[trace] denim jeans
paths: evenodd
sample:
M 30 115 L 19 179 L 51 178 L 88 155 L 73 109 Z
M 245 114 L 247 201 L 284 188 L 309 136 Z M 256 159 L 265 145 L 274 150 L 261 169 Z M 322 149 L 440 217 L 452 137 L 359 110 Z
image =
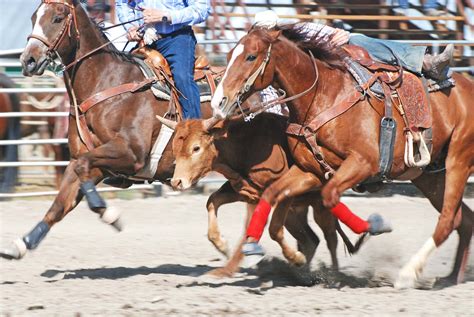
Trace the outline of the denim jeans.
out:
M 198 87 L 194 80 L 194 74 L 195 52 L 196 40 L 193 31 L 189 26 L 184 28 L 169 34 L 164 34 L 156 43 L 156 48 L 166 59 L 169 63 L 176 87 L 185 97 L 179 95 L 179 101 L 182 107 L 183 115 L 183 119 L 201 118 L 200 99 L 200 95 Z
M 353 33 L 349 39 L 349 44 L 361 46 L 366 49 L 372 58 L 381 62 L 392 64 L 396 64 L 397 61 L 393 54 L 397 56 L 402 66 L 406 69 L 417 74 L 421 74 L 424 56 L 426 50 L 426 46 L 413 46 L 409 44 L 396 42 L 397 41 L 384 40 L 368 37 L 364 35 Z
M 424 10 L 431 9 L 435 9 L 438 7 L 437 0 L 425 0 L 424 3 L 423 8 Z M 408 9 L 409 7 L 409 1 L 407 0 L 399 0 L 398 2 L 400 7 L 404 9 Z

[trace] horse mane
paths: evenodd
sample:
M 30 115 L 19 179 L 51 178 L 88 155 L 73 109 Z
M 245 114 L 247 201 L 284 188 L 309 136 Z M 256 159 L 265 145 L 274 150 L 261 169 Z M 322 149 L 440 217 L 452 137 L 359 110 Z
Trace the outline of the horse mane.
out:
M 139 65 L 133 58 L 131 54 L 127 52 L 123 52 L 117 49 L 113 43 L 110 43 L 106 48 L 105 52 L 109 53 L 117 57 L 123 61 L 131 63 L 137 65 Z M 92 19 L 90 19 L 95 27 L 97 32 L 100 34 L 105 41 L 109 42 L 110 40 L 105 34 L 105 26 L 103 22 L 104 21 L 96 21 Z
M 315 58 L 325 63 L 332 68 L 336 68 L 345 71 L 346 67 L 344 66 L 343 59 L 347 54 L 339 47 L 330 44 L 331 36 L 321 36 L 321 31 L 315 33 L 311 32 L 305 27 L 303 23 L 297 23 L 293 24 L 278 25 L 277 29 L 282 31 L 282 34 L 285 38 L 294 43 L 305 52 L 311 51 Z

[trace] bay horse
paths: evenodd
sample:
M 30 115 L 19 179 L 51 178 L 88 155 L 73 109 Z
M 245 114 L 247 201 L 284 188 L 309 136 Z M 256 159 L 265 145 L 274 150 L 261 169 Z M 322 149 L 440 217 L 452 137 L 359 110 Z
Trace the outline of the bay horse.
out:
M 85 193 L 90 209 L 99 214 L 103 221 L 120 230 L 119 212 L 107 207 L 95 190 L 95 186 L 107 176 L 116 175 L 133 176 L 145 166 L 152 147 L 159 135 L 162 124 L 154 117 L 158 115 L 164 116 L 169 104 L 167 100 L 157 100 L 150 89 L 141 89 L 136 91 L 121 94 L 112 97 L 91 108 L 85 115 L 85 124 L 91 132 L 93 148 L 89 149 L 80 135 L 74 115 L 69 116 L 68 140 L 71 156 L 57 195 L 42 220 L 27 234 L 22 238 L 15 240 L 11 247 L 0 250 L 0 257 L 20 259 L 30 250 L 35 249 L 44 238 L 51 227 L 63 219 L 81 200 Z M 142 83 L 145 78 L 138 64 L 127 55 L 118 51 L 102 32 L 89 18 L 78 0 L 43 0 L 32 17 L 33 29 L 21 58 L 24 76 L 42 75 L 46 67 L 54 60 L 59 60 L 63 66 L 75 64 L 64 71 L 66 87 L 71 101 L 75 99 L 78 104 L 99 92 L 127 83 Z M 167 144 L 154 174 L 149 178 L 166 183 L 173 173 L 174 163 L 171 146 Z M 208 101 L 203 107 L 203 116 L 210 117 L 211 111 Z
M 267 29 L 253 27 L 238 43 L 228 55 L 228 63 L 225 74 L 212 100 L 212 105 L 215 117 L 227 117 L 232 115 L 240 102 L 245 100 L 247 95 L 271 85 L 283 89 L 291 96 L 298 95 L 306 89 L 310 92 L 288 103 L 290 122 L 305 126 L 325 110 L 332 109 L 356 92 L 354 80 L 342 64 L 342 53 L 329 46 L 326 42 L 314 40 L 308 42 L 298 26 L 290 26 Z M 432 114 L 433 144 L 432 162 L 444 162 L 446 169 L 435 174 L 424 170 L 409 178 L 424 194 L 441 214 L 433 235 L 402 269 L 395 284 L 397 288 L 413 287 L 431 253 L 445 241 L 454 229 L 459 233 L 459 242 L 452 273 L 439 283 L 451 285 L 462 281 L 473 231 L 473 212 L 462 200 L 464 188 L 469 176 L 474 170 L 474 110 L 472 101 L 473 81 L 454 72 L 455 87 L 429 94 Z M 274 207 L 280 201 L 316 188 L 322 188 L 324 206 L 332 207 L 338 204 L 341 192 L 379 174 L 379 130 L 384 104 L 372 98 L 362 98 L 354 106 L 341 115 L 331 120 L 315 131 L 310 131 L 317 141 L 324 160 L 337 172 L 325 182 L 325 169 L 318 163 L 305 138 L 289 135 L 289 142 L 296 164 L 282 178 L 267 189 L 262 197 Z M 392 166 L 388 176 L 392 179 L 400 178 L 407 170 L 404 160 L 403 120 L 396 110 L 393 117 L 398 121 Z M 307 51 L 314 53 L 315 60 Z M 249 84 L 249 77 L 255 81 Z M 309 90 L 312 82 L 315 88 Z

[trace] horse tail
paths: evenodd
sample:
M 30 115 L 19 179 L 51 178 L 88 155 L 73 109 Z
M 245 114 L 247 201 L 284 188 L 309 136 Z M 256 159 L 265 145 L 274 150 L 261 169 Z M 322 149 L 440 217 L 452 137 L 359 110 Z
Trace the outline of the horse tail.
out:
M 18 172 L 18 167 L 5 167 L 0 175 L 0 192 L 11 192 L 17 180 Z M 21 138 L 21 133 L 20 118 L 16 117 L 17 118 L 8 118 L 7 123 L 7 127 L 6 140 L 17 140 Z M 3 162 L 11 162 L 18 161 L 18 145 L 9 145 L 5 147 Z M 17 94 L 9 94 L 12 112 L 20 112 L 20 100 Z M 11 88 L 15 87 L 15 83 L 10 78 L 4 74 L 0 74 L 0 87 Z
M 337 219 L 336 224 L 336 230 L 341 237 L 350 255 L 356 254 L 359 250 L 362 245 L 365 241 L 366 239 L 367 233 L 362 234 L 358 239 L 354 246 L 343 230 L 340 225 L 340 223 Z

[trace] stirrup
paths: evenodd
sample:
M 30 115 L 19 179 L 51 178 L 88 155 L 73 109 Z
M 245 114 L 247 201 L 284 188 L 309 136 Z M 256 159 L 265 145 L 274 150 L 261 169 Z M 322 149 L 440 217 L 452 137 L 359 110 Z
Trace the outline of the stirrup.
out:
M 422 132 L 418 132 L 419 141 L 415 143 L 418 151 L 420 155 L 420 158 L 417 162 L 414 157 L 414 139 L 413 135 L 411 131 L 407 131 L 406 134 L 405 153 L 404 158 L 405 164 L 409 167 L 416 167 L 418 168 L 426 166 L 431 162 L 431 156 L 427 146 L 421 133 Z

